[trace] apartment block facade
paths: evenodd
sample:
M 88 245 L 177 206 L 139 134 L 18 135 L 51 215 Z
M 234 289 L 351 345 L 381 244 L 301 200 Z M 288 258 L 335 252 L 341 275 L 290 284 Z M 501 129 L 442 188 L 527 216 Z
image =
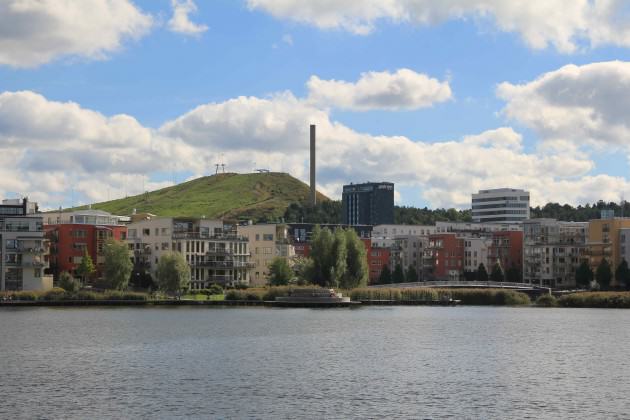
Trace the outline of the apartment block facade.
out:
M 67 272 L 78 278 L 76 271 L 86 252 L 90 257 L 96 268 L 95 278 L 101 278 L 104 262 L 104 247 L 108 240 L 126 241 L 127 235 L 127 226 L 123 224 L 124 217 L 113 215 L 104 211 L 87 209 L 79 211 L 62 213 L 45 213 L 44 218 L 44 228 L 46 237 L 50 243 L 50 271 L 56 281 L 61 272 Z
M 44 236 L 42 215 L 37 213 L 37 204 L 28 202 L 28 198 L 4 200 L 0 206 L 0 291 L 11 290 L 15 291 L 24 290 L 50 290 L 53 285 L 53 277 L 45 273 L 48 268 L 48 245 Z
M 589 221 L 586 256 L 593 272 L 605 257 L 611 266 L 613 274 L 620 263 L 624 254 L 628 254 L 626 248 L 622 254 L 622 247 L 626 238 L 622 241 L 622 234 L 625 235 L 625 229 L 630 229 L 630 218 L 604 218 Z M 616 287 L 618 284 L 617 280 L 613 278 L 611 285 Z
M 146 269 L 155 278 L 160 256 L 173 252 L 182 253 L 191 269 L 191 286 L 193 290 L 206 288 L 215 283 L 223 285 L 249 285 L 250 281 L 249 273 L 254 266 L 250 260 L 250 251 L 248 239 L 237 234 L 236 230 L 225 228 L 221 220 L 210 220 L 194 218 L 148 217 L 128 225 L 127 241 L 135 264 Z
M 237 230 L 239 235 L 248 239 L 252 267 L 249 274 L 250 282 L 250 286 L 263 286 L 268 283 L 269 273 L 269 265 L 275 257 L 281 257 L 290 258 L 295 256 L 295 247 L 289 242 L 287 225 L 281 224 L 263 224 L 257 225 L 249 224 L 247 225 L 238 225 Z
M 533 219 L 523 222 L 524 238 L 523 261 L 523 282 L 531 284 L 556 288 L 567 287 L 575 287 L 575 272 L 584 259 L 588 259 L 587 252 L 587 240 L 589 228 L 589 222 L 564 222 L 553 219 Z

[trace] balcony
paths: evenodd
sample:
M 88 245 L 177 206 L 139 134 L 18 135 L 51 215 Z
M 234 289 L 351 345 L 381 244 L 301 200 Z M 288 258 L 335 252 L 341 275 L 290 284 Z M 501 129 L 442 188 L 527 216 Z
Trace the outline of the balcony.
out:
M 232 242 L 236 241 L 241 242 L 248 242 L 248 238 L 243 236 L 234 235 L 228 234 L 221 234 L 217 235 L 215 234 L 203 233 L 195 231 L 175 231 L 172 235 L 172 239 L 193 239 L 216 240 Z
M 198 267 L 216 269 L 247 269 L 254 268 L 255 264 L 250 262 L 230 261 L 199 261 L 197 262 L 191 262 L 190 265 L 194 267 Z

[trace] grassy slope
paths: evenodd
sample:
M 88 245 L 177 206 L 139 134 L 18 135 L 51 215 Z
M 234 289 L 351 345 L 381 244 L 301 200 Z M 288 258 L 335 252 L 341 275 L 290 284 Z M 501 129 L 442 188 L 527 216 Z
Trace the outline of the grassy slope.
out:
M 281 217 L 290 203 L 297 202 L 305 203 L 308 199 L 309 187 L 304 183 L 285 173 L 245 174 L 226 173 L 197 179 L 145 194 L 91 205 L 93 209 L 99 209 L 120 215 L 129 215 L 135 208 L 137 212 L 147 212 L 162 216 L 180 216 L 234 219 L 248 218 L 256 220 L 275 220 Z M 328 198 L 318 193 L 318 200 L 327 200 Z

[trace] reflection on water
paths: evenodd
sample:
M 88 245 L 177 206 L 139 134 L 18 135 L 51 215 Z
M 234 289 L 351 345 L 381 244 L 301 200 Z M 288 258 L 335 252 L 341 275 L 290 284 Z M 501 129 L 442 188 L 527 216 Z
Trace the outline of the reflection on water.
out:
M 435 418 L 624 418 L 630 411 L 630 311 L 562 309 L 460 307 L 371 307 L 333 310 L 249 308 L 106 308 L 102 309 L 60 308 L 0 309 L 0 418 L 110 418 L 133 417 L 307 418 L 392 417 Z

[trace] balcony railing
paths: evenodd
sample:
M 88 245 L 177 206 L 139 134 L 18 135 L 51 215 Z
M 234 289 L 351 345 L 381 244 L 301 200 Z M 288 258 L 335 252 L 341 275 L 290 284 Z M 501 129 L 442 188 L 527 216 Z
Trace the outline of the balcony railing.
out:
M 243 236 L 234 235 L 228 234 L 214 234 L 204 233 L 193 231 L 174 231 L 172 235 L 172 239 L 197 239 L 216 240 L 231 241 L 248 242 L 248 238 Z
M 227 269 L 235 269 L 242 268 L 247 269 L 255 267 L 255 264 L 250 262 L 230 261 L 198 261 L 196 262 L 191 262 L 190 265 L 194 267 L 198 267 L 220 269 L 224 268 Z

